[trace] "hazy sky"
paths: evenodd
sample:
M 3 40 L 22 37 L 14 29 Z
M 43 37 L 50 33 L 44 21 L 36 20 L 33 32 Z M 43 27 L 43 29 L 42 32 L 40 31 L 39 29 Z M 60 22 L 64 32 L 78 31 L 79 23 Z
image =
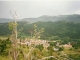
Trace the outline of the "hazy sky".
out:
M 13 10 L 16 10 L 18 14 L 18 18 L 20 19 L 25 18 L 38 17 L 44 15 L 48 15 L 52 16 L 59 15 L 64 15 L 68 14 L 66 15 L 71 14 L 80 14 L 80 1 L 77 1 L 75 0 L 74 1 L 70 0 L 72 1 L 68 0 L 63 1 L 65 0 L 32 0 L 20 1 L 16 0 L 18 1 L 0 1 L 0 18 L 12 18 L 12 17 L 9 12 L 11 9 L 12 13 L 14 13 Z

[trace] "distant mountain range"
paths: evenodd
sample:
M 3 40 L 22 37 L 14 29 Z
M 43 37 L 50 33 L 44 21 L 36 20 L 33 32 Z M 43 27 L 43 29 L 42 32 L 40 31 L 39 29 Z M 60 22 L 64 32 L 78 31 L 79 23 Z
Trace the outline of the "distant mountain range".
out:
M 64 20 L 73 22 L 78 23 L 80 22 L 80 15 L 78 14 L 74 14 L 70 15 L 64 15 L 52 16 L 44 15 L 37 18 L 25 18 L 17 21 L 26 21 L 32 23 L 40 21 L 46 21 L 44 22 L 49 21 L 53 21 L 51 22 L 57 21 Z M 14 21 L 13 19 L 0 18 L 0 23 L 2 23 Z
M 13 20 L 13 19 L 1 18 L 0 19 L 0 23 L 12 22 Z

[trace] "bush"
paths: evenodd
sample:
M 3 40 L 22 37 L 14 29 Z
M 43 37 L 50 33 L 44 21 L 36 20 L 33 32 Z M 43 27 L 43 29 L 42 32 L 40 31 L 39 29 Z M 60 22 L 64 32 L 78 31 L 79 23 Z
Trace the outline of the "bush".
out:
M 64 47 L 59 47 L 59 51 L 63 51 L 64 49 Z
M 8 52 L 10 48 L 11 44 L 10 40 L 8 39 L 10 38 L 4 40 L 0 40 L 0 55 L 8 55 Z

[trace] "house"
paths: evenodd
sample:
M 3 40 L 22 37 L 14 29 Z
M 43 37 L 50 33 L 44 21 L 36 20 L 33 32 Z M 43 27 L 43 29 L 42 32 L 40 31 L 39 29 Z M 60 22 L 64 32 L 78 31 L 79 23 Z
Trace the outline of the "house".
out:
M 54 51 L 58 51 L 59 49 L 60 48 L 55 48 L 54 46 Z
M 63 45 L 64 48 L 72 48 L 72 45 L 64 44 L 66 45 Z

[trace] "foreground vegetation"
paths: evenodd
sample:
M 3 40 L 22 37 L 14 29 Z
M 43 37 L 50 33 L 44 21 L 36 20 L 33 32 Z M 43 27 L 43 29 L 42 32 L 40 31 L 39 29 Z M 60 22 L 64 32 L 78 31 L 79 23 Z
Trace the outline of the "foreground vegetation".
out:
M 44 60 L 57 60 L 57 59 L 64 60 L 64 58 L 67 58 L 68 60 L 70 60 L 70 58 L 74 60 L 80 60 L 80 48 L 76 49 L 75 48 L 69 48 L 67 49 L 67 48 L 64 48 L 57 51 L 54 51 L 53 46 L 51 45 L 46 49 L 43 47 L 43 45 L 38 45 L 34 49 L 32 49 L 32 46 L 27 46 L 27 45 L 21 45 L 20 49 L 19 49 L 20 53 L 18 57 L 18 60 L 25 60 L 25 58 L 24 58 L 24 53 L 25 53 L 25 55 L 27 55 L 27 57 L 26 58 L 27 60 L 31 60 L 32 59 L 32 60 L 38 60 L 44 58 L 44 57 L 54 56 L 55 58 L 48 58 Z M 11 60 L 11 55 L 10 55 L 11 54 L 10 51 L 11 51 L 11 43 L 8 37 L 8 39 L 2 40 L 0 39 L 0 60 Z M 27 54 L 29 53 L 30 49 L 32 49 L 31 53 L 28 55 Z M 56 58 L 58 58 L 56 59 Z

